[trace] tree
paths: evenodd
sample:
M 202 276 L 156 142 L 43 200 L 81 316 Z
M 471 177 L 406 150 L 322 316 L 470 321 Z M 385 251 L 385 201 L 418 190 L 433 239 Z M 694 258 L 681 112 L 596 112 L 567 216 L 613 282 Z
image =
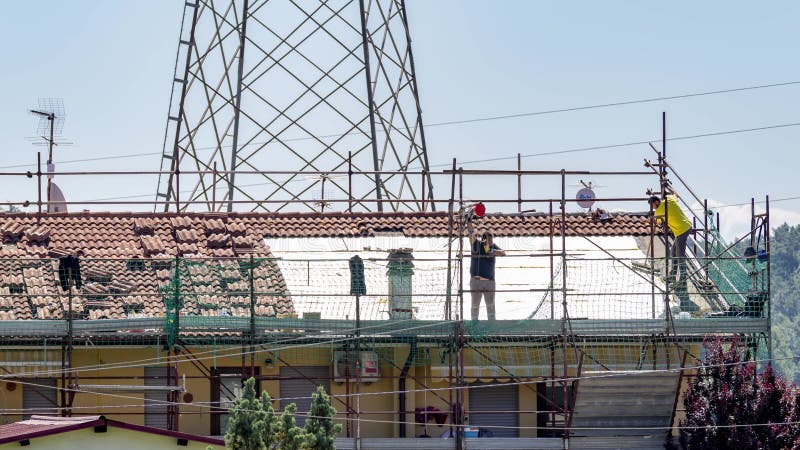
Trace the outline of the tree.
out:
M 796 383 L 800 383 L 800 358 L 794 357 L 796 352 L 796 343 L 800 338 L 800 322 L 795 319 L 800 313 L 800 255 L 800 226 L 790 226 L 783 224 L 773 230 L 773 237 L 770 250 L 771 274 L 772 285 L 770 302 L 771 308 L 773 349 L 776 360 L 776 366 L 784 376 Z
M 224 437 L 226 447 L 232 450 L 259 450 L 268 449 L 273 445 L 276 425 L 276 419 L 268 393 L 264 392 L 260 400 L 256 397 L 255 384 L 255 379 L 251 378 L 245 381 L 241 395 L 237 398 L 234 405 L 230 410 L 230 417 L 227 430 Z
M 297 409 L 295 403 L 291 403 L 285 407 L 276 430 L 275 440 L 278 448 L 282 450 L 300 450 L 306 448 L 305 444 L 307 440 L 304 431 L 296 425 L 295 416 Z
M 336 409 L 332 407 L 330 398 L 322 386 L 318 386 L 316 391 L 312 396 L 312 402 L 305 425 L 306 443 L 307 447 L 316 450 L 335 450 L 334 440 L 337 434 L 342 428 L 340 424 L 334 424 L 333 419 L 336 413 Z
M 293 403 L 286 406 L 280 418 L 276 416 L 268 392 L 263 392 L 261 398 L 256 398 L 255 379 L 251 378 L 244 382 L 243 390 L 230 410 L 229 424 L 225 436 L 225 445 L 231 450 L 335 450 L 334 440 L 337 433 L 341 431 L 341 425 L 333 423 L 333 418 L 337 411 L 331 406 L 330 398 L 321 386 L 312 395 L 312 404 L 304 428 L 297 427 L 295 417 L 298 407 Z
M 720 339 L 705 343 L 706 355 L 695 380 L 691 382 L 684 399 L 687 417 L 685 421 L 681 421 L 681 445 L 687 449 L 752 448 L 786 449 L 800 449 L 800 441 L 797 437 L 800 430 L 796 425 L 787 424 L 798 416 L 798 394 L 768 365 L 761 374 L 757 373 L 755 362 L 749 361 L 749 351 L 736 337 L 727 345 Z

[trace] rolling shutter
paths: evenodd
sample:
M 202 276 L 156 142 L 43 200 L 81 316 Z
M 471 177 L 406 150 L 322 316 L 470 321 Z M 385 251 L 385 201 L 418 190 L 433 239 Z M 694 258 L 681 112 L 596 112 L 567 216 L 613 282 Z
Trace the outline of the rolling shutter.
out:
M 321 385 L 325 388 L 326 392 L 330 393 L 330 368 L 326 366 L 307 366 L 303 367 L 280 367 L 280 374 L 281 378 L 280 385 L 280 404 L 282 408 L 291 403 L 295 403 L 297 407 L 296 424 L 301 427 L 305 424 L 306 414 L 310 410 L 311 401 L 311 394 L 316 391 L 317 386 Z M 282 379 L 285 377 L 290 377 L 293 379 Z M 314 381 L 309 381 L 306 377 Z
M 469 426 L 491 431 L 493 437 L 519 437 L 519 413 L 519 401 L 518 386 L 497 386 L 469 389 L 469 410 L 468 414 Z M 498 427 L 512 427 L 510 428 L 496 428 Z
M 57 379 L 28 379 L 24 381 L 31 384 L 23 384 L 23 407 L 25 411 L 23 418 L 25 420 L 29 419 L 31 415 L 54 415 L 58 413 L 58 400 Z
M 167 405 L 161 402 L 167 401 L 168 390 L 162 391 L 145 391 L 144 395 L 145 401 L 145 408 L 144 406 L 145 416 L 144 421 L 146 426 L 163 429 L 167 429 Z M 145 379 L 144 386 L 167 386 L 167 371 L 166 367 L 160 366 L 158 367 L 144 367 L 144 373 Z

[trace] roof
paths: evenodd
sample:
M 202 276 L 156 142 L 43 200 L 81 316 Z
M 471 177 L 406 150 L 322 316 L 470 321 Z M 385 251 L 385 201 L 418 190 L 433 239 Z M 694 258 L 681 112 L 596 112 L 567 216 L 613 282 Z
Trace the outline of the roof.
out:
M 363 320 L 413 319 L 426 320 L 442 320 L 447 297 L 448 241 L 446 237 L 409 238 L 389 235 L 335 239 L 323 238 L 272 238 L 269 243 L 297 310 L 300 314 L 315 313 L 326 319 L 346 319 L 354 316 L 355 300 L 350 294 L 349 259 L 357 254 L 364 263 L 365 294 L 360 297 L 360 315 Z M 652 286 L 660 293 L 664 287 L 660 278 L 652 279 L 633 266 L 648 257 L 635 236 L 578 237 L 569 235 L 566 239 L 566 282 L 570 317 L 574 319 L 652 319 L 663 316 L 664 303 L 660 300 L 653 303 Z M 534 236 L 496 237 L 495 242 L 507 255 L 496 260 L 496 317 L 500 320 L 541 319 L 562 319 L 562 293 L 557 289 L 551 299 L 548 288 L 560 285 L 564 265 L 558 255 L 550 262 L 549 237 Z M 389 281 L 392 262 L 390 255 L 394 249 L 404 249 L 411 258 L 411 275 L 405 288 Z M 468 255 L 462 262 L 460 279 L 457 264 L 452 265 L 454 280 L 451 296 L 458 299 L 459 279 L 465 292 L 470 292 L 470 261 Z M 464 296 L 464 312 L 470 316 L 469 293 Z M 559 238 L 553 244 L 558 253 L 561 242 Z M 485 307 L 481 307 L 480 318 L 486 319 Z M 461 245 L 468 249 L 470 244 L 465 237 Z M 402 294 L 392 296 L 389 289 Z M 457 254 L 457 240 L 452 247 Z
M 21 236 L 24 243 L 31 243 L 35 248 L 23 248 L 23 254 L 34 256 L 43 254 L 34 244 L 48 243 L 52 246 L 68 249 L 88 249 L 87 256 L 152 255 L 199 254 L 205 256 L 233 256 L 248 248 L 243 241 L 232 242 L 215 240 L 212 236 L 218 233 L 222 235 L 254 237 L 328 237 L 371 236 L 385 232 L 399 232 L 408 237 L 442 237 L 448 235 L 449 216 L 443 212 L 350 213 L 327 213 L 44 213 L 40 216 L 34 213 L 0 213 L 0 231 L 5 235 L 15 234 Z M 566 214 L 566 234 L 596 236 L 648 235 L 650 231 L 650 221 L 646 213 L 616 213 L 603 221 L 589 214 Z M 528 214 L 488 214 L 478 222 L 499 236 L 549 236 L 551 223 L 555 236 L 560 234 L 560 215 L 551 216 L 541 213 Z M 188 228 L 196 233 L 178 237 L 175 231 Z M 145 242 L 142 237 L 155 236 L 163 242 Z M 179 244 L 198 243 L 196 248 Z
M 78 319 L 113 319 L 165 316 L 164 293 L 179 281 L 182 291 L 193 294 L 184 298 L 182 314 L 208 316 L 249 316 L 248 271 L 234 258 L 265 258 L 252 270 L 256 290 L 271 294 L 257 297 L 256 316 L 277 317 L 297 313 L 281 268 L 271 259 L 270 243 L 281 238 L 318 238 L 369 237 L 392 235 L 410 238 L 442 238 L 448 236 L 450 219 L 446 212 L 382 213 L 127 213 L 0 213 L 0 320 L 39 319 L 62 319 L 69 303 L 66 290 L 59 286 L 57 258 L 81 251 L 81 288 L 73 291 L 73 312 Z M 650 220 L 645 213 L 619 213 L 603 220 L 587 214 L 566 215 L 566 236 L 641 236 L 650 233 Z M 478 227 L 491 229 L 497 237 L 529 237 L 559 235 L 561 217 L 539 214 L 490 214 L 479 220 Z M 174 280 L 176 257 L 181 258 L 180 279 Z
M 145 433 L 156 434 L 175 438 L 224 446 L 224 441 L 219 439 L 133 424 L 107 419 L 103 416 L 85 416 L 73 417 L 43 416 L 33 415 L 30 419 L 0 426 L 0 444 L 20 441 L 78 430 L 101 426 L 121 428 Z

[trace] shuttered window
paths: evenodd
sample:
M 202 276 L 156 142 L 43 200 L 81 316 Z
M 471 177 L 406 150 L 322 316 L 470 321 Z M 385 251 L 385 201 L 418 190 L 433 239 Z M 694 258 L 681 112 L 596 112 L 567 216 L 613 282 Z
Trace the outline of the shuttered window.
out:
M 58 400 L 57 379 L 26 379 L 23 388 L 23 407 L 25 411 L 24 418 L 25 420 L 29 419 L 31 415 L 54 415 L 58 413 Z
M 298 426 L 303 426 L 311 404 L 311 394 L 315 392 L 318 386 L 322 385 L 329 394 L 330 392 L 330 367 L 324 366 L 302 366 L 298 367 L 280 367 L 280 374 L 281 378 L 280 385 L 280 404 L 282 408 L 291 403 L 295 403 L 297 406 L 296 422 Z
M 519 399 L 518 386 L 495 386 L 491 387 L 474 387 L 469 390 L 469 409 L 468 414 L 469 426 L 489 431 L 493 437 L 519 437 L 519 431 Z
M 167 406 L 166 404 L 168 392 L 165 390 L 148 391 L 144 393 L 145 402 L 144 413 L 145 411 L 144 424 L 148 426 L 163 429 L 167 429 Z M 144 383 L 145 386 L 167 386 L 167 371 L 166 367 L 160 366 L 158 367 L 144 367 L 144 374 L 145 378 Z

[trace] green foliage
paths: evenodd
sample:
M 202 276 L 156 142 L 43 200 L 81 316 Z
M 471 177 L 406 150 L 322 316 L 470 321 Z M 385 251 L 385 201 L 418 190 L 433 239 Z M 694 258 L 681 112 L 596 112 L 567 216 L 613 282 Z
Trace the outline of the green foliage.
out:
M 331 405 L 330 398 L 321 386 L 312 395 L 312 405 L 304 428 L 297 427 L 295 417 L 298 407 L 293 403 L 286 406 L 280 418 L 276 417 L 268 392 L 263 392 L 259 400 L 256 395 L 255 379 L 251 378 L 244 382 L 242 393 L 230 410 L 229 424 L 225 436 L 225 444 L 229 450 L 335 450 L 334 440 L 336 435 L 341 429 L 341 425 L 332 423 L 336 411 Z
M 791 227 L 785 224 L 773 230 L 770 253 L 772 290 L 771 288 L 773 354 L 776 360 L 775 365 L 779 372 L 796 383 L 800 383 L 800 359 L 794 357 L 797 353 L 797 343 L 800 339 L 800 323 L 797 319 L 800 315 L 800 226 Z
M 306 442 L 307 448 L 318 450 L 335 450 L 334 440 L 337 433 L 341 431 L 341 425 L 333 423 L 333 418 L 336 413 L 336 409 L 332 407 L 330 398 L 322 386 L 318 386 L 317 391 L 312 396 L 312 402 L 305 425 Z
M 304 431 L 300 427 L 296 426 L 295 417 L 297 410 L 295 403 L 291 403 L 285 407 L 276 431 L 275 439 L 277 444 L 277 448 L 284 450 L 301 450 L 308 447 L 305 446 L 307 440 Z
M 263 442 L 266 449 L 273 448 L 277 442 L 276 437 L 277 430 L 279 425 L 278 418 L 275 414 L 272 404 L 272 400 L 268 392 L 264 391 L 261 397 L 261 409 L 264 413 L 264 420 L 265 424 L 264 428 L 265 432 L 263 436 Z
M 274 423 L 274 412 L 270 420 L 268 412 L 264 410 L 262 400 L 256 397 L 255 384 L 255 379 L 251 378 L 245 381 L 242 393 L 236 400 L 234 405 L 230 410 L 230 418 L 227 431 L 224 437 L 226 447 L 232 450 L 261 450 L 267 448 L 265 438 L 271 438 L 272 432 L 271 423 Z

